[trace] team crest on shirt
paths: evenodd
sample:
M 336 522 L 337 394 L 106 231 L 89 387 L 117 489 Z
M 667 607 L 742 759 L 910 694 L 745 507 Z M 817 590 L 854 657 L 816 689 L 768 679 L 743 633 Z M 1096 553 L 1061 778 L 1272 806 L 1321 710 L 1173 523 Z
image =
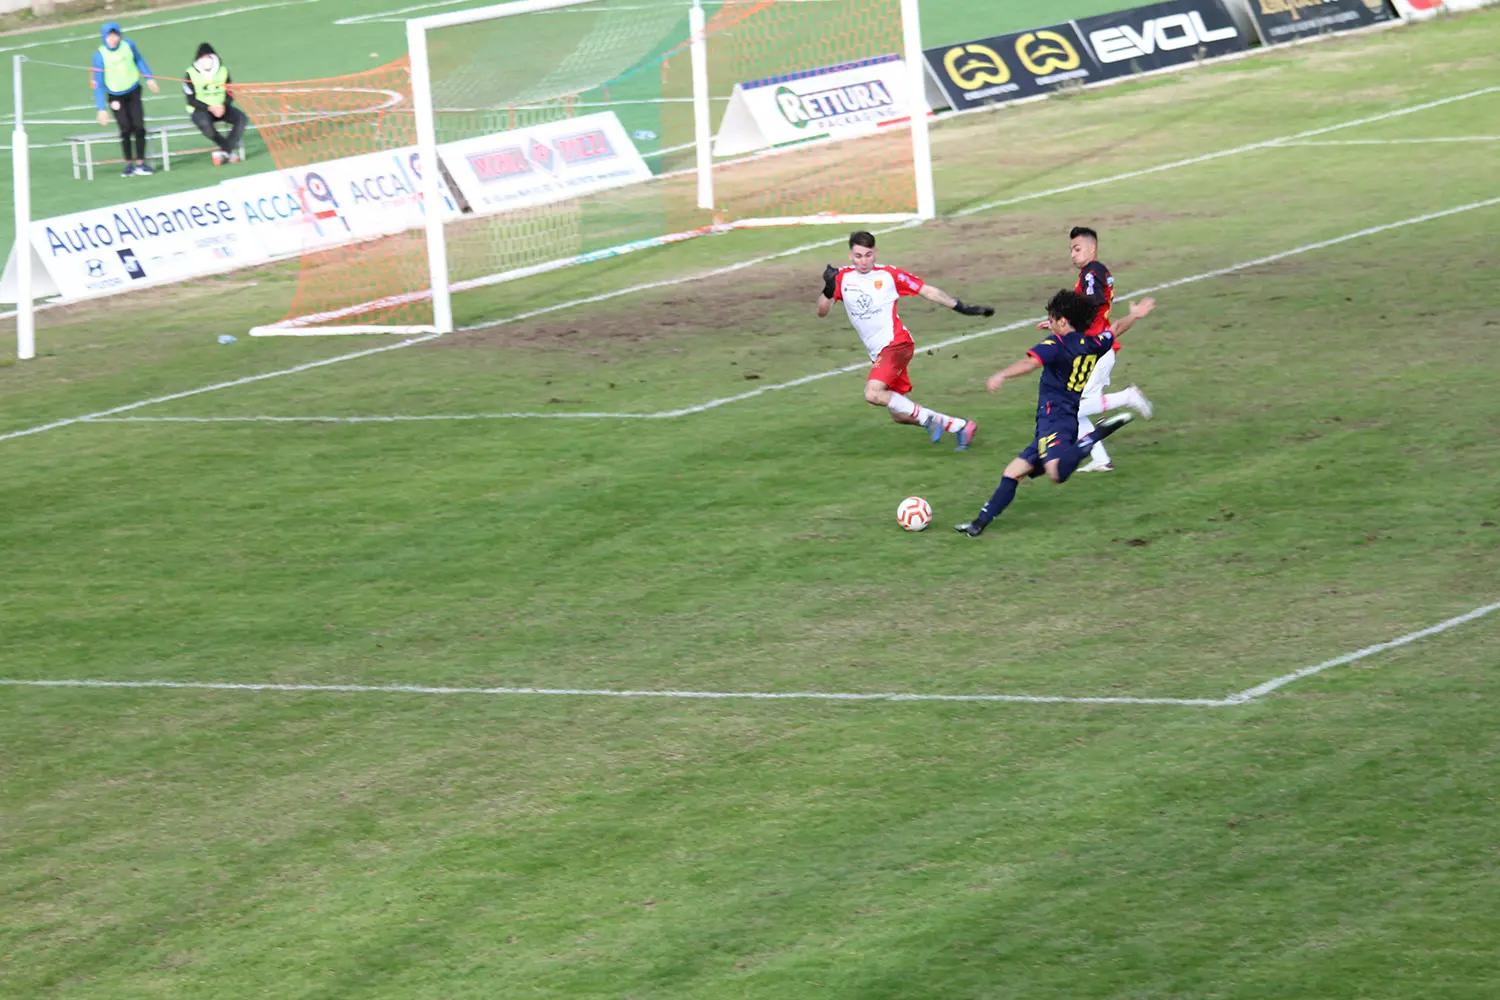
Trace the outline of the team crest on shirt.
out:
M 883 289 L 883 279 L 877 279 L 874 283 L 874 287 L 878 290 Z

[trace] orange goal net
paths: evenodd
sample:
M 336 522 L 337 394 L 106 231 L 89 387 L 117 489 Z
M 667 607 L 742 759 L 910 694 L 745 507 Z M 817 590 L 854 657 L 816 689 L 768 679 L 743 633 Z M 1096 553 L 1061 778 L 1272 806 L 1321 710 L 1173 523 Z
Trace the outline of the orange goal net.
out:
M 913 0 L 726 0 L 697 9 L 681 0 L 524 0 L 407 23 L 412 55 L 377 69 L 329 80 L 237 85 L 234 93 L 262 135 L 279 169 L 274 185 L 297 203 L 291 217 L 274 220 L 282 250 L 301 259 L 297 290 L 285 318 L 255 333 L 406 331 L 483 323 L 505 309 L 504 284 L 515 279 L 743 226 L 880 222 L 924 215 L 923 180 L 931 184 L 914 120 L 926 127 L 919 66 L 911 66 Z

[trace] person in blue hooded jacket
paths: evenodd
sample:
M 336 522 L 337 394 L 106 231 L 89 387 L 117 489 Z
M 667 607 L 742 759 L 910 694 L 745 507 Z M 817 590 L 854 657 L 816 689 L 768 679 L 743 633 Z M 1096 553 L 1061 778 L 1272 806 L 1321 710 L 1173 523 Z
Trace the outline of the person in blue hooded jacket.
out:
M 160 91 L 148 65 L 133 41 L 125 38 L 118 22 L 107 22 L 101 26 L 101 44 L 94 55 L 90 83 L 94 93 L 100 126 L 108 124 L 108 110 L 112 111 L 119 128 L 125 164 L 122 177 L 154 173 L 147 160 L 147 137 L 141 87 L 143 82 L 154 94 Z

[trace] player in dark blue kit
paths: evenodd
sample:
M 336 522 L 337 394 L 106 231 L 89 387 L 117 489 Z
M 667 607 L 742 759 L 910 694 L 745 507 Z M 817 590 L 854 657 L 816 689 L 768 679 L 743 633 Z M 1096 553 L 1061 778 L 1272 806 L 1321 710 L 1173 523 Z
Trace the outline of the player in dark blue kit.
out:
M 1033 478 L 1045 474 L 1055 483 L 1066 482 L 1097 443 L 1134 419 L 1128 410 L 1101 420 L 1090 434 L 1078 438 L 1079 399 L 1099 358 L 1113 349 L 1114 339 L 1155 309 L 1154 299 L 1148 298 L 1130 306 L 1129 313 L 1110 329 L 1091 337 L 1087 333 L 1097 313 L 1097 305 L 1076 291 L 1060 291 L 1047 303 L 1050 335 L 1029 351 L 1027 357 L 989 378 L 988 389 L 996 392 L 1007 380 L 1042 368 L 1034 441 L 1006 467 L 999 486 L 974 520 L 957 526 L 956 531 L 976 538 L 1010 504 L 1023 477 Z

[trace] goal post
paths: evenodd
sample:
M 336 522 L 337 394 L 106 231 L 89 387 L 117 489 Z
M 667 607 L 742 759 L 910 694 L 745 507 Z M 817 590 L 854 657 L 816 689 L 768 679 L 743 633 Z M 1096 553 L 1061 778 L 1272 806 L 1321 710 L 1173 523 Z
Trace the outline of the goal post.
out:
M 505 311 L 506 282 L 734 229 L 805 225 L 871 225 L 933 218 L 935 207 L 918 0 L 515 0 L 486 7 L 407 20 L 408 57 L 379 70 L 303 88 L 272 84 L 237 88 L 279 164 L 318 165 L 319 149 L 408 155 L 415 188 L 404 231 L 378 226 L 356 243 L 311 245 L 303 255 L 297 298 L 287 318 L 251 333 L 309 336 L 323 333 L 453 331 L 456 293 L 464 323 L 481 323 Z M 375 96 L 323 106 L 332 92 Z
M 13 77 L 15 120 L 12 138 L 13 184 L 15 228 L 13 255 L 17 293 L 16 298 L 17 360 L 32 360 L 36 355 L 33 256 L 30 233 L 31 211 L 31 195 L 29 141 L 24 125 L 23 68 L 27 56 L 16 53 L 13 57 Z
M 442 203 L 440 170 L 424 169 L 421 176 L 422 200 L 427 209 L 424 213 L 424 234 L 432 302 L 434 333 L 453 333 L 452 304 L 444 223 L 439 213 L 431 208 Z M 426 29 L 419 20 L 407 21 L 407 35 L 418 151 L 420 161 L 425 164 L 438 164 L 438 153 Z

